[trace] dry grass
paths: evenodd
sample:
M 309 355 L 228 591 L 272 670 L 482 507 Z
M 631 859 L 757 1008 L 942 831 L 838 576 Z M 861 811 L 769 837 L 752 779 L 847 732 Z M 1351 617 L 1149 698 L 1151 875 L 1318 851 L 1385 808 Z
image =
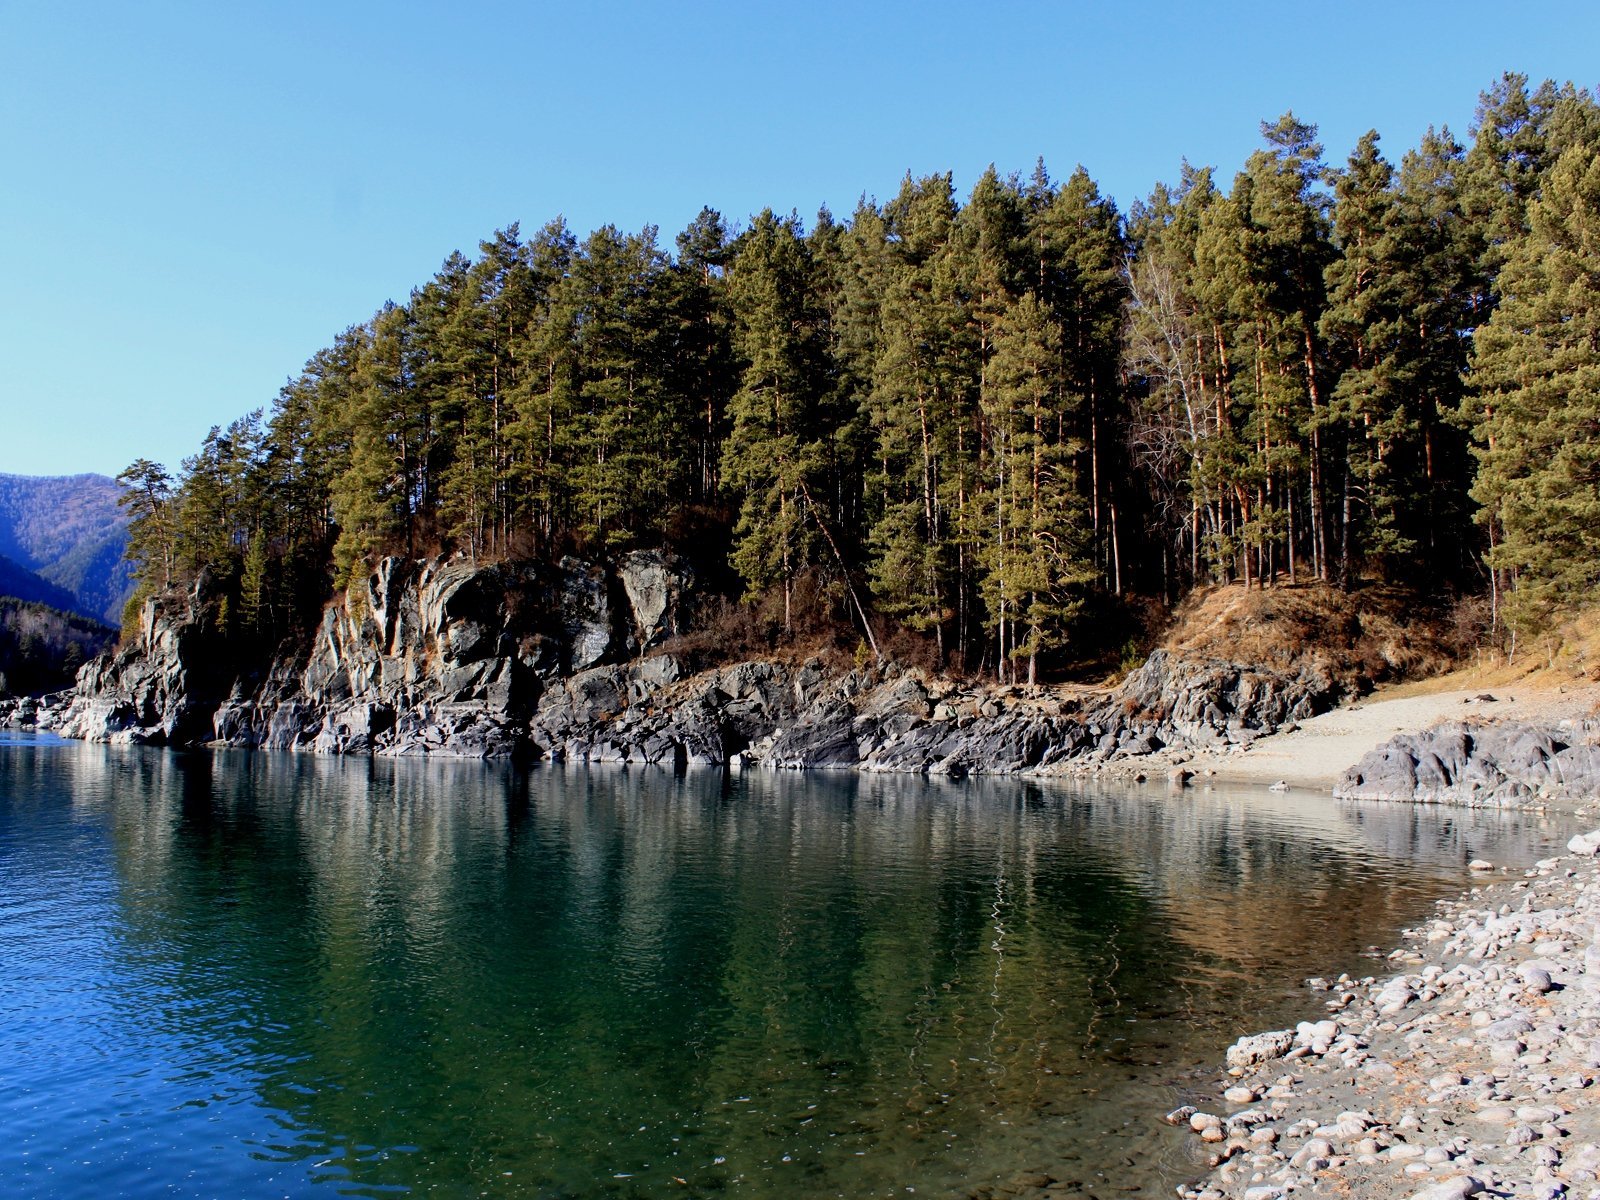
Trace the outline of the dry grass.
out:
M 1600 610 L 1577 614 L 1546 633 L 1513 638 L 1504 634 L 1493 640 L 1485 638 L 1464 650 L 1452 671 L 1433 679 L 1413 681 L 1391 691 L 1396 698 L 1477 687 L 1487 691 L 1512 687 L 1541 691 L 1580 688 L 1600 682 Z
M 1179 607 L 1162 645 L 1170 651 L 1188 658 L 1218 658 L 1261 665 L 1290 673 L 1310 671 L 1343 680 L 1373 683 L 1437 675 L 1452 668 L 1459 659 L 1451 614 L 1422 603 L 1414 592 L 1391 586 L 1369 585 L 1346 592 L 1316 582 L 1262 589 L 1230 585 L 1199 590 Z

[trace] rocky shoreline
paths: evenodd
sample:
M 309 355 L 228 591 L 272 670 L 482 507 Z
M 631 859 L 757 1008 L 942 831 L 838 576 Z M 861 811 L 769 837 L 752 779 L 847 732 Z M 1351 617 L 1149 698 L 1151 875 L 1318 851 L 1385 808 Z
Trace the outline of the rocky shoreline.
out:
M 1556 724 L 1473 721 L 1447 721 L 1420 732 L 1403 734 L 1374 749 L 1346 771 L 1333 790 L 1336 798 L 1454 804 L 1472 807 L 1535 807 L 1582 802 L 1600 793 L 1600 747 L 1594 743 L 1595 721 L 1567 719 Z
M 1500 719 L 1448 720 L 1463 710 L 1409 701 L 1353 704 L 1375 684 L 1370 652 L 1362 663 L 1359 615 L 1325 623 L 1314 643 L 1266 648 L 1248 638 L 1250 622 L 1271 624 L 1277 600 L 1220 595 L 1116 686 L 1000 686 L 939 676 L 888 661 L 854 667 L 839 656 L 780 654 L 730 664 L 704 628 L 695 575 L 664 551 L 637 551 L 606 561 L 472 563 L 464 558 L 386 559 L 326 607 L 313 636 L 251 666 L 220 633 L 220 605 L 207 579 L 149 600 L 120 647 L 84 666 L 71 693 L 0 702 L 0 720 L 90 741 L 273 749 L 326 754 L 500 758 L 551 762 L 883 771 L 947 776 L 1092 774 L 1203 785 L 1212 779 L 1329 788 L 1340 798 L 1531 808 L 1572 804 L 1600 790 L 1600 688 L 1554 707 L 1505 704 L 1487 693 L 1456 698 Z M 1272 665 L 1222 657 L 1241 638 Z M 1368 708 L 1405 710 L 1399 722 L 1369 721 Z
M 1439 906 L 1433 920 L 1406 933 L 1406 944 L 1388 956 L 1399 973 L 1382 977 L 1307 981 L 1324 1000 L 1324 1013 L 1293 1028 L 1246 1036 L 1231 1046 L 1215 1103 L 1178 1108 L 1166 1119 L 1191 1129 L 1209 1153 L 1211 1173 L 1178 1193 L 1187 1200 L 1272 1200 L 1291 1195 L 1447 1200 L 1476 1194 L 1547 1199 L 1569 1195 L 1600 1198 L 1600 1107 L 1593 1105 L 1600 1067 L 1600 831 L 1571 839 L 1567 854 L 1540 862 L 1520 879 L 1500 879 Z
M 1222 765 L 1251 760 L 1256 743 L 1296 745 L 1301 724 L 1323 720 L 1361 684 L 1311 659 L 1290 670 L 1159 649 L 1114 689 L 997 687 L 953 681 L 889 663 L 839 668 L 818 657 L 777 657 L 702 668 L 678 647 L 693 604 L 694 582 L 670 557 L 645 551 L 612 564 L 475 565 L 455 560 L 385 561 L 359 586 L 328 606 L 311 646 L 286 649 L 256 674 L 231 672 L 219 650 L 206 583 L 146 603 L 139 631 L 116 652 L 86 665 L 71 693 L 0 702 L 0 724 L 23 724 L 93 741 L 257 747 L 331 754 L 425 755 L 688 766 L 850 769 L 948 775 L 1096 773 L 1203 783 Z M 1316 982 L 1327 1011 L 1295 1028 L 1244 1037 L 1231 1048 L 1219 1101 L 1170 1114 L 1202 1140 L 1212 1171 L 1179 1194 L 1189 1200 L 1274 1200 L 1292 1194 L 1441 1199 L 1475 1194 L 1600 1197 L 1600 1115 L 1587 1102 L 1600 1077 L 1600 830 L 1515 880 L 1498 881 L 1450 903 L 1391 956 L 1401 975 Z M 1475 806 L 1573 809 L 1600 794 L 1600 729 L 1592 718 L 1568 715 L 1556 720 L 1452 720 L 1389 738 L 1337 778 L 1336 797 Z
M 679 650 L 693 610 L 696 581 L 671 555 L 640 551 L 610 563 L 474 564 L 462 559 L 386 560 L 328 607 L 309 647 L 287 647 L 261 670 L 232 670 L 207 582 L 146 602 L 138 630 L 115 652 L 85 666 L 72 696 L 0 713 L 86 740 L 193 746 L 209 744 L 342 754 L 417 755 L 692 766 L 763 766 L 786 769 L 839 768 L 948 775 L 1052 773 L 1209 748 L 1244 748 L 1280 727 L 1333 707 L 1354 685 L 1318 662 L 1281 669 L 1157 650 L 1117 688 L 1000 687 L 950 680 L 889 662 L 851 668 L 816 657 L 779 656 L 701 668 L 695 653 Z

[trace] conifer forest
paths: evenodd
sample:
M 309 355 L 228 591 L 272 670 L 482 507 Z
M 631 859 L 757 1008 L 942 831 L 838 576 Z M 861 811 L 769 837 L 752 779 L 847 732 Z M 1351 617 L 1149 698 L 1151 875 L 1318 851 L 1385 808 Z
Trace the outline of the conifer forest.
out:
M 208 573 L 227 596 L 232 629 L 266 647 L 305 629 L 322 603 L 378 555 L 458 552 L 483 560 L 668 547 L 783 630 L 825 619 L 854 639 L 910 638 L 949 668 L 1029 681 L 1057 672 L 1133 604 L 1174 601 L 1200 583 L 1397 582 L 1442 595 L 1482 594 L 1498 627 L 1539 625 L 1587 600 L 1600 578 L 1600 108 L 1588 90 L 1507 74 L 1483 94 L 1465 141 L 1439 127 L 1397 155 L 1369 132 L 1344 162 L 1327 162 L 1315 127 L 1289 114 L 1261 126 L 1262 143 L 1231 181 L 1194 166 L 1121 212 L 1081 166 L 1065 177 L 986 171 L 963 198 L 948 174 L 908 175 L 889 198 L 806 220 L 769 209 L 736 224 L 708 208 L 676 236 L 604 227 L 581 238 L 559 218 L 532 231 L 511 224 L 317 351 L 268 406 L 214 430 L 175 474 L 142 458 L 121 475 L 144 592 Z

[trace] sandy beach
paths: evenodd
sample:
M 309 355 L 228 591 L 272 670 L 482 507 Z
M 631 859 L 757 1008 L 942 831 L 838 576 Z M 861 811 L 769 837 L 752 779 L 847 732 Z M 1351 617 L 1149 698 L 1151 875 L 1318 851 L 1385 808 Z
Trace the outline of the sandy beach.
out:
M 1259 738 L 1248 748 L 1160 755 L 1159 761 L 1169 767 L 1181 764 L 1203 779 L 1265 785 L 1276 783 L 1324 791 L 1332 788 L 1345 770 L 1359 761 L 1367 752 L 1398 734 L 1421 731 L 1448 719 L 1548 723 L 1589 718 L 1600 708 L 1600 684 L 1560 685 L 1531 681 L 1506 687 L 1460 686 L 1460 677 L 1387 688 L 1278 733 Z M 1151 761 L 1135 768 L 1155 776 Z

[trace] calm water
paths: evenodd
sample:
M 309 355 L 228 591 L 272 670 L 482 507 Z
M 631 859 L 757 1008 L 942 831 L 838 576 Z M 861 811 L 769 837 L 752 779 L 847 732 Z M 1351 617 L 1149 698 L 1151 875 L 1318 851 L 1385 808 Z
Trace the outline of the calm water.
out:
M 1100 1195 L 1161 1194 L 1196 1170 L 1187 1141 L 1154 1119 L 1237 1033 L 1309 1007 L 1298 980 L 1310 973 L 1376 968 L 1360 955 L 1464 882 L 1471 857 L 1525 866 L 1571 832 L 1533 817 L 1343 805 L 1301 794 L 1137 791 L 829 776 L 670 774 L 359 761 L 244 753 L 194 754 L 0 741 L 0 1192 L 55 1197 L 391 1195 L 589 1197 L 954 1195 L 1040 1167 Z

